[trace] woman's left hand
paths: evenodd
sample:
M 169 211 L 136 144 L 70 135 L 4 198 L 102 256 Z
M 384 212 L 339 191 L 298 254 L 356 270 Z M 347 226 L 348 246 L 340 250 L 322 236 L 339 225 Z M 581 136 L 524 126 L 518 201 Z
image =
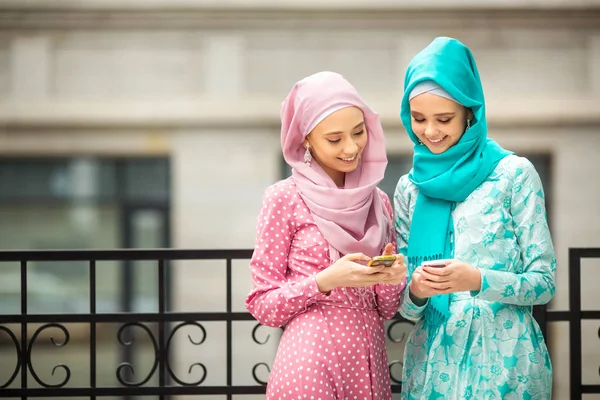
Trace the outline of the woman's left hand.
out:
M 479 291 L 481 287 L 481 274 L 478 268 L 458 260 L 448 260 L 445 267 L 422 267 L 423 284 L 437 290 L 439 294 L 445 294 L 457 292 L 472 291 Z
M 396 258 L 396 260 L 392 266 L 384 268 L 383 270 L 377 274 L 381 277 L 379 283 L 394 285 L 402 285 L 406 283 L 406 278 L 407 267 L 405 263 L 404 256 L 401 254 L 393 254 L 394 247 L 392 243 L 388 243 L 385 247 L 382 255 L 394 255 Z

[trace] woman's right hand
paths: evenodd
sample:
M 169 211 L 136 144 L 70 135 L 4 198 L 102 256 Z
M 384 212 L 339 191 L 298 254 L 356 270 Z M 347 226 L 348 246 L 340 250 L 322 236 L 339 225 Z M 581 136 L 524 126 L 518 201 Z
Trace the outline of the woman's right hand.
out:
M 434 289 L 427 285 L 423 283 L 426 279 L 423 275 L 423 267 L 419 265 L 412 274 L 412 278 L 409 285 L 409 294 L 413 302 L 418 306 L 422 306 L 427 302 L 427 298 L 432 297 L 441 291 Z
M 320 292 L 326 293 L 338 287 L 360 287 L 371 286 L 381 282 L 382 278 L 379 273 L 384 271 L 385 266 L 370 267 L 357 263 L 361 261 L 367 262 L 371 259 L 362 253 L 355 253 L 346 255 L 327 268 L 319 272 L 316 276 L 316 281 Z

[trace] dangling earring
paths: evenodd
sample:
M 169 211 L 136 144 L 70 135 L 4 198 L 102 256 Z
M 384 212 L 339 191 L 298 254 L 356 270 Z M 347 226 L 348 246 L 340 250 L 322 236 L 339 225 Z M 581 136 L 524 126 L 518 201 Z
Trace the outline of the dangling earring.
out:
M 466 130 L 470 129 L 471 125 L 471 120 L 469 119 L 467 119 L 466 123 L 466 127 L 465 131 Z
M 419 145 L 423 145 L 423 142 L 419 139 L 418 138 L 418 143 Z
M 309 149 L 310 148 L 310 144 L 307 142 L 305 146 L 306 148 L 306 150 L 304 154 L 304 161 L 307 166 L 310 166 L 310 164 L 312 160 L 312 156 Z

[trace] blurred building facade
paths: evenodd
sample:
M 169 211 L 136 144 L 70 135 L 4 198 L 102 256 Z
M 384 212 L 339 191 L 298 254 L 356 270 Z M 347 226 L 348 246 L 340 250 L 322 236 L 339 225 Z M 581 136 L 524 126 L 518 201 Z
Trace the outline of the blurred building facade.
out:
M 149 247 L 202 248 L 253 248 L 255 221 L 264 188 L 287 175 L 279 145 L 279 106 L 292 85 L 303 76 L 325 69 L 345 74 L 382 118 L 388 142 L 390 167 L 381 186 L 390 194 L 399 176 L 410 168 L 412 149 L 398 118 L 404 71 L 412 56 L 437 36 L 454 36 L 469 46 L 475 55 L 486 90 L 490 135 L 507 148 L 532 158 L 545 183 L 557 259 L 557 294 L 551 308 L 568 308 L 567 271 L 568 247 L 600 247 L 600 214 L 597 210 L 600 182 L 600 1 L 486 1 L 443 1 L 329 0 L 325 1 L 223 0 L 80 0 L 0 1 L 0 246 L 4 249 Z M 173 310 L 223 311 L 223 272 L 209 263 L 182 263 L 173 268 Z M 77 313 L 78 279 L 70 270 L 41 268 L 36 276 L 57 304 L 41 300 L 40 307 L 71 307 Z M 557 400 L 568 397 L 568 326 L 554 323 L 550 330 Z M 584 382 L 598 384 L 600 359 L 598 324 L 584 324 Z M 155 276 L 136 266 L 134 310 L 153 310 Z M 118 309 L 119 266 L 107 264 L 99 294 L 106 310 Z M 250 350 L 239 362 L 238 383 L 252 384 L 250 368 L 258 361 L 270 362 L 275 348 Z M 590 264 L 582 284 L 582 307 L 598 307 L 600 278 Z M 251 285 L 246 267 L 236 264 L 236 311 L 243 311 L 243 300 Z M 213 350 L 191 355 L 182 342 L 179 353 L 184 366 L 201 356 L 221 369 L 218 339 Z M 9 305 L 11 283 L 0 287 L 5 312 L 19 312 Z M 235 333 L 237 343 L 248 342 L 251 323 Z M 224 327 L 216 325 L 207 330 L 218 338 Z M 208 379 L 215 384 L 224 383 L 219 372 Z M 10 282 L 10 271 L 0 281 Z

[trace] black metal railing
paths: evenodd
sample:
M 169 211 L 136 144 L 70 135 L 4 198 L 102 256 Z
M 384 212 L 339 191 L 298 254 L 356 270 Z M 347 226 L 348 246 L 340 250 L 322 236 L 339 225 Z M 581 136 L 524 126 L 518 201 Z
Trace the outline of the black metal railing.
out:
M 547 322 L 565 321 L 569 323 L 570 383 L 570 400 L 583 399 L 583 394 L 600 394 L 600 385 L 587 385 L 582 383 L 582 322 L 585 320 L 596 320 L 600 321 L 600 309 L 596 310 L 582 310 L 581 285 L 582 272 L 581 263 L 581 259 L 591 259 L 596 258 L 600 259 L 600 248 L 569 248 L 569 311 L 564 311 L 548 310 L 545 317 Z M 597 334 L 600 341 L 600 327 Z M 595 347 L 600 349 L 600 343 Z M 600 362 L 598 372 L 600 376 Z M 556 358 L 552 361 L 557 362 Z
M 0 397 L 78 397 L 83 396 L 92 398 L 108 396 L 159 396 L 160 400 L 170 395 L 222 394 L 229 398 L 236 394 L 260 394 L 265 392 L 264 385 L 246 386 L 234 386 L 232 379 L 233 362 L 232 335 L 232 321 L 254 321 L 250 313 L 232 312 L 232 259 L 250 259 L 252 250 L 135 250 L 126 249 L 102 251 L 13 251 L 0 252 L 0 262 L 19 262 L 21 285 L 21 314 L 0 316 L 0 331 L 7 335 L 15 347 L 18 357 L 14 371 L 6 382 L 0 382 Z M 28 263 L 38 261 L 87 261 L 89 270 L 89 314 L 29 314 L 28 309 L 28 284 L 27 273 Z M 98 313 L 96 309 L 96 299 L 97 261 L 140 261 L 155 260 L 158 271 L 158 313 Z M 176 260 L 226 260 L 226 312 L 166 312 L 167 287 L 165 278 L 169 262 Z M 177 331 L 186 326 L 196 326 L 204 335 L 199 341 L 189 340 L 194 344 L 202 344 L 207 334 L 201 322 L 221 321 L 226 323 L 226 386 L 201 386 L 206 376 L 206 367 L 201 363 L 193 364 L 203 371 L 202 377 L 194 382 L 186 382 L 175 374 L 171 365 L 170 343 Z M 61 331 L 61 340 L 51 339 L 53 346 L 60 347 L 67 345 L 70 339 L 69 330 L 64 326 L 69 323 L 88 323 L 90 329 L 89 348 L 89 385 L 85 387 L 68 387 L 71 371 L 67 365 L 58 364 L 52 369 L 52 374 L 61 370 L 65 377 L 60 383 L 48 383 L 41 379 L 32 362 L 33 347 L 40 334 L 49 329 Z M 115 372 L 120 387 L 100 387 L 97 383 L 97 368 L 96 329 L 98 323 L 113 323 L 120 324 L 117 335 L 118 342 L 125 348 L 131 346 L 131 341 L 124 338 L 125 331 L 136 328 L 145 333 L 152 344 L 154 359 L 149 374 L 134 382 L 127 378 L 135 369 L 130 360 L 124 359 Z M 16 336 L 7 324 L 20 324 L 20 332 Z M 32 335 L 28 339 L 28 327 L 34 324 L 41 324 Z M 10 387 L 20 372 L 21 381 L 20 388 Z M 158 385 L 150 386 L 146 384 L 158 373 Z M 36 382 L 38 387 L 30 387 L 29 376 Z M 156 333 L 147 324 L 157 325 Z
M 259 361 L 251 369 L 255 385 L 235 385 L 233 381 L 233 321 L 256 321 L 248 312 L 233 312 L 232 295 L 232 260 L 248 260 L 253 250 L 150 250 L 126 249 L 120 250 L 59 251 L 0 251 L 0 263 L 17 262 L 20 267 L 20 314 L 0 315 L 0 336 L 4 334 L 15 348 L 17 360 L 13 371 L 5 382 L 0 381 L 0 397 L 26 398 L 31 397 L 87 397 L 91 398 L 113 396 L 131 397 L 144 396 L 158 396 L 161 400 L 173 395 L 224 395 L 229 399 L 236 395 L 265 393 L 265 379 L 259 378 L 258 369 L 270 370 L 268 364 Z M 28 311 L 28 267 L 31 263 L 48 261 L 85 261 L 89 274 L 89 313 L 67 314 L 33 314 Z M 155 261 L 158 274 L 158 286 L 157 291 L 158 311 L 150 313 L 114 312 L 98 312 L 96 300 L 98 262 L 105 261 L 131 262 L 144 260 Z M 170 262 L 180 260 L 226 260 L 225 312 L 173 312 L 168 309 L 168 273 L 171 267 Z M 547 311 L 545 307 L 534 307 L 534 314 L 546 336 L 548 321 L 566 321 L 570 322 L 571 368 L 571 399 L 580 399 L 583 393 L 600 393 L 600 385 L 582 385 L 581 380 L 582 375 L 581 322 L 585 319 L 600 319 L 600 311 L 581 311 L 581 258 L 600 258 L 600 249 L 569 249 L 570 311 Z M 199 361 L 188 368 L 201 372 L 201 377 L 190 382 L 178 377 L 173 368 L 172 339 L 183 328 L 195 327 L 201 334 L 201 339 L 188 338 L 193 345 L 201 345 L 208 335 L 202 324 L 210 321 L 226 322 L 225 349 L 226 378 L 223 386 L 211 386 L 204 384 L 207 374 L 207 367 Z M 48 383 L 37 373 L 32 361 L 34 346 L 40 335 L 49 330 L 60 333 L 60 340 L 51 339 L 52 346 L 63 347 L 69 344 L 71 334 L 65 325 L 72 323 L 89 325 L 89 385 L 70 387 L 71 370 L 67 365 L 56 363 L 52 370 L 52 376 L 60 371 L 65 377 L 57 383 Z M 121 362 L 114 372 L 119 385 L 98 385 L 98 372 L 97 325 L 105 323 L 118 324 L 117 340 L 124 350 Z M 125 339 L 125 332 L 135 329 L 144 333 L 151 344 L 154 359 L 147 375 L 137 380 L 132 380 L 135 370 L 131 360 L 131 339 Z M 392 343 L 402 343 L 407 336 L 393 337 L 394 326 L 411 323 L 397 316 L 385 325 L 388 338 Z M 401 392 L 401 378 L 392 372 L 403 362 L 391 359 L 389 364 L 393 393 Z M 261 340 L 256 336 L 261 324 L 255 324 L 251 337 L 256 344 L 265 344 L 268 338 Z M 16 383 L 20 373 L 20 388 Z

